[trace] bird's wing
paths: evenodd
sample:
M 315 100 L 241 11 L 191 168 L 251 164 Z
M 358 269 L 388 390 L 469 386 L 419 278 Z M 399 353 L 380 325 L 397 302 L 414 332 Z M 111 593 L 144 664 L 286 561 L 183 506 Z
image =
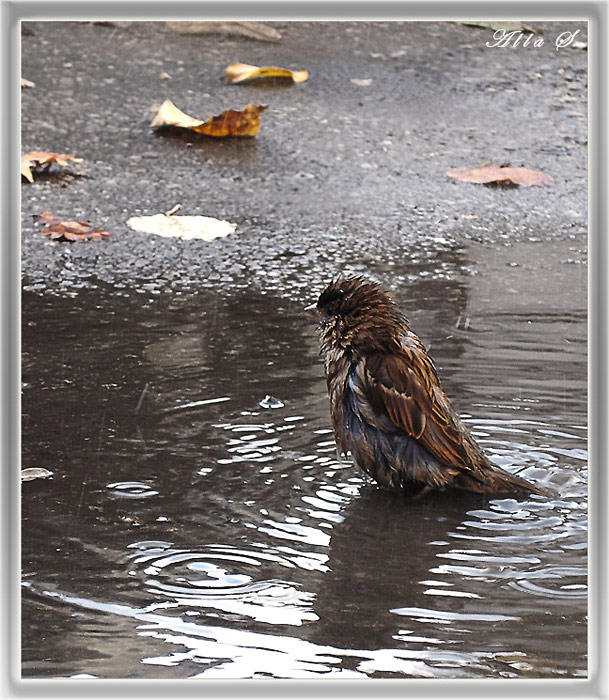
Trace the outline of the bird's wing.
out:
M 365 386 L 364 391 L 369 398 L 372 409 L 379 415 L 386 415 L 394 426 L 415 439 L 441 463 L 459 470 L 475 470 L 481 456 L 481 452 L 462 425 L 441 388 L 433 363 L 422 348 L 410 348 L 402 346 L 400 353 L 371 353 L 363 359 L 359 368 L 361 380 Z

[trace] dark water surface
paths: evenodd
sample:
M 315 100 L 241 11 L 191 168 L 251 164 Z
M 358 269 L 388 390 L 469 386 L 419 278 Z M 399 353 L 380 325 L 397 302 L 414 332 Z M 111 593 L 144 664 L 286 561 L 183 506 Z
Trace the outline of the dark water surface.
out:
M 445 389 L 493 460 L 557 491 L 554 498 L 513 499 L 444 494 L 411 505 L 376 489 L 349 462 L 337 460 L 316 334 L 300 311 L 320 290 L 300 287 L 265 294 L 263 281 L 231 294 L 155 295 L 87 289 L 72 297 L 23 294 L 23 468 L 40 466 L 54 471 L 53 479 L 25 482 L 22 487 L 23 677 L 91 676 L 140 678 L 357 677 L 582 677 L 586 675 L 587 513 L 586 265 L 581 242 L 569 239 L 546 246 L 536 242 L 496 248 L 472 243 L 454 253 L 451 275 L 433 268 L 415 278 L 408 269 L 377 270 L 435 357 Z

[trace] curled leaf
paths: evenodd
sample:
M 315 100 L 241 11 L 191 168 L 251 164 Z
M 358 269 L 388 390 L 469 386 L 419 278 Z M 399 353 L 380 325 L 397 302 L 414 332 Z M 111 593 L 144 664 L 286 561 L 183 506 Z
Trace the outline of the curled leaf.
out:
M 262 23 L 249 21 L 166 21 L 168 28 L 180 34 L 228 34 L 232 34 L 245 36 L 263 41 L 270 41 L 275 42 L 281 40 L 281 34 L 274 28 Z
M 67 167 L 70 162 L 79 163 L 83 162 L 83 159 L 67 154 L 59 154 L 50 152 L 32 151 L 22 156 L 21 161 L 21 174 L 30 182 L 34 181 L 32 170 L 44 169 L 48 169 L 52 164 L 56 164 L 62 167 Z
M 79 221 L 66 221 L 53 216 L 50 212 L 43 212 L 36 219 L 38 223 L 44 225 L 43 234 L 54 240 L 76 241 L 91 240 L 99 240 L 109 237 L 110 233 L 101 229 L 93 229 L 89 224 Z
M 492 29 L 493 31 L 502 30 L 506 32 L 511 32 L 520 31 L 528 33 L 534 33 L 538 34 L 542 33 L 540 29 L 535 29 L 519 21 L 501 21 L 497 20 L 495 21 L 459 21 L 456 23 L 468 26 L 486 28 Z
M 506 182 L 524 186 L 545 185 L 549 185 L 553 183 L 552 177 L 540 171 L 519 167 L 484 166 L 479 168 L 465 168 L 451 169 L 446 172 L 447 176 L 463 181 L 484 184 Z
M 254 136 L 258 133 L 260 126 L 260 115 L 266 109 L 266 105 L 247 105 L 242 111 L 227 110 L 204 121 L 193 118 L 178 109 L 171 100 L 167 99 L 161 106 L 151 124 L 152 128 L 173 127 L 188 129 L 200 134 L 216 137 L 239 136 Z
M 162 213 L 150 216 L 132 217 L 127 222 L 128 226 L 137 231 L 167 237 L 180 238 L 189 240 L 196 239 L 209 241 L 219 237 L 223 237 L 235 231 L 237 225 L 224 220 L 219 220 L 212 217 L 198 216 L 175 216 Z
M 21 481 L 30 481 L 36 479 L 43 478 L 41 479 L 52 477 L 53 474 L 54 473 L 44 468 L 36 467 L 21 469 Z
M 257 78 L 291 78 L 293 82 L 298 83 L 304 82 L 308 79 L 309 75 L 307 70 L 302 70 L 294 71 L 277 67 L 270 67 L 266 66 L 262 67 L 240 63 L 233 63 L 227 67 L 225 77 L 228 82 L 233 83 L 238 83 Z

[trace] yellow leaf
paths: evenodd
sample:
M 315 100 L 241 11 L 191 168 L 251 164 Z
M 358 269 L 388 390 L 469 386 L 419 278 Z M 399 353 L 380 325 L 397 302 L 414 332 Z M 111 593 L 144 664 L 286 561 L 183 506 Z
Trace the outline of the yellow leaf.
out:
M 285 78 L 290 78 L 296 83 L 304 82 L 308 79 L 309 75 L 307 70 L 294 71 L 277 67 L 260 67 L 252 65 L 240 63 L 233 63 L 226 70 L 226 80 L 232 83 L 238 83 L 257 78 L 274 78 L 278 77 Z
M 189 129 L 197 133 L 215 137 L 240 136 L 254 136 L 258 133 L 260 126 L 260 115 L 266 109 L 266 105 L 247 105 L 242 111 L 232 110 L 227 110 L 216 116 L 211 117 L 205 121 L 195 119 L 186 114 L 176 107 L 171 100 L 167 99 L 162 105 L 151 124 L 152 128 L 172 127 Z

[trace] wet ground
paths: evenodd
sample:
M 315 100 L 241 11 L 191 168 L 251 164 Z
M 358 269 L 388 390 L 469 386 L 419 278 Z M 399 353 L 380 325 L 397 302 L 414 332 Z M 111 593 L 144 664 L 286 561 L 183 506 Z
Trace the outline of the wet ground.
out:
M 135 24 L 128 28 L 32 23 L 34 35 L 23 37 L 23 75 L 37 84 L 23 93 L 23 151 L 43 149 L 83 155 L 82 176 L 65 183 L 52 176 L 23 187 L 23 467 L 46 467 L 54 478 L 23 483 L 23 677 L 82 676 L 137 678 L 346 677 L 582 677 L 586 675 L 587 477 L 586 52 L 576 49 L 554 50 L 553 39 L 564 27 L 543 24 L 546 46 L 535 50 L 488 50 L 486 31 L 447 23 L 278 25 L 285 39 L 276 46 L 237 38 L 179 37 L 158 24 Z M 389 288 L 436 360 L 444 387 L 493 461 L 554 489 L 557 497 L 516 500 L 442 495 L 408 506 L 367 482 L 334 448 L 316 334 L 300 311 L 338 271 L 364 273 Z M 154 109 L 166 96 L 195 117 L 258 101 L 270 104 L 256 140 L 217 142 L 160 137 L 148 128 Z M 127 229 L 126 218 L 168 210 L 179 202 L 183 213 L 224 217 L 238 224 L 236 233 L 210 244 L 153 238 Z M 556 179 L 550 188 L 496 189 L 450 181 L 444 170 L 492 161 L 542 169 Z M 290 87 L 224 86 L 218 79 L 233 60 L 310 68 L 310 81 Z M 32 215 L 46 209 L 112 230 L 111 240 L 72 245 L 46 241 L 32 223 Z M 349 79 L 372 80 L 365 88 Z

